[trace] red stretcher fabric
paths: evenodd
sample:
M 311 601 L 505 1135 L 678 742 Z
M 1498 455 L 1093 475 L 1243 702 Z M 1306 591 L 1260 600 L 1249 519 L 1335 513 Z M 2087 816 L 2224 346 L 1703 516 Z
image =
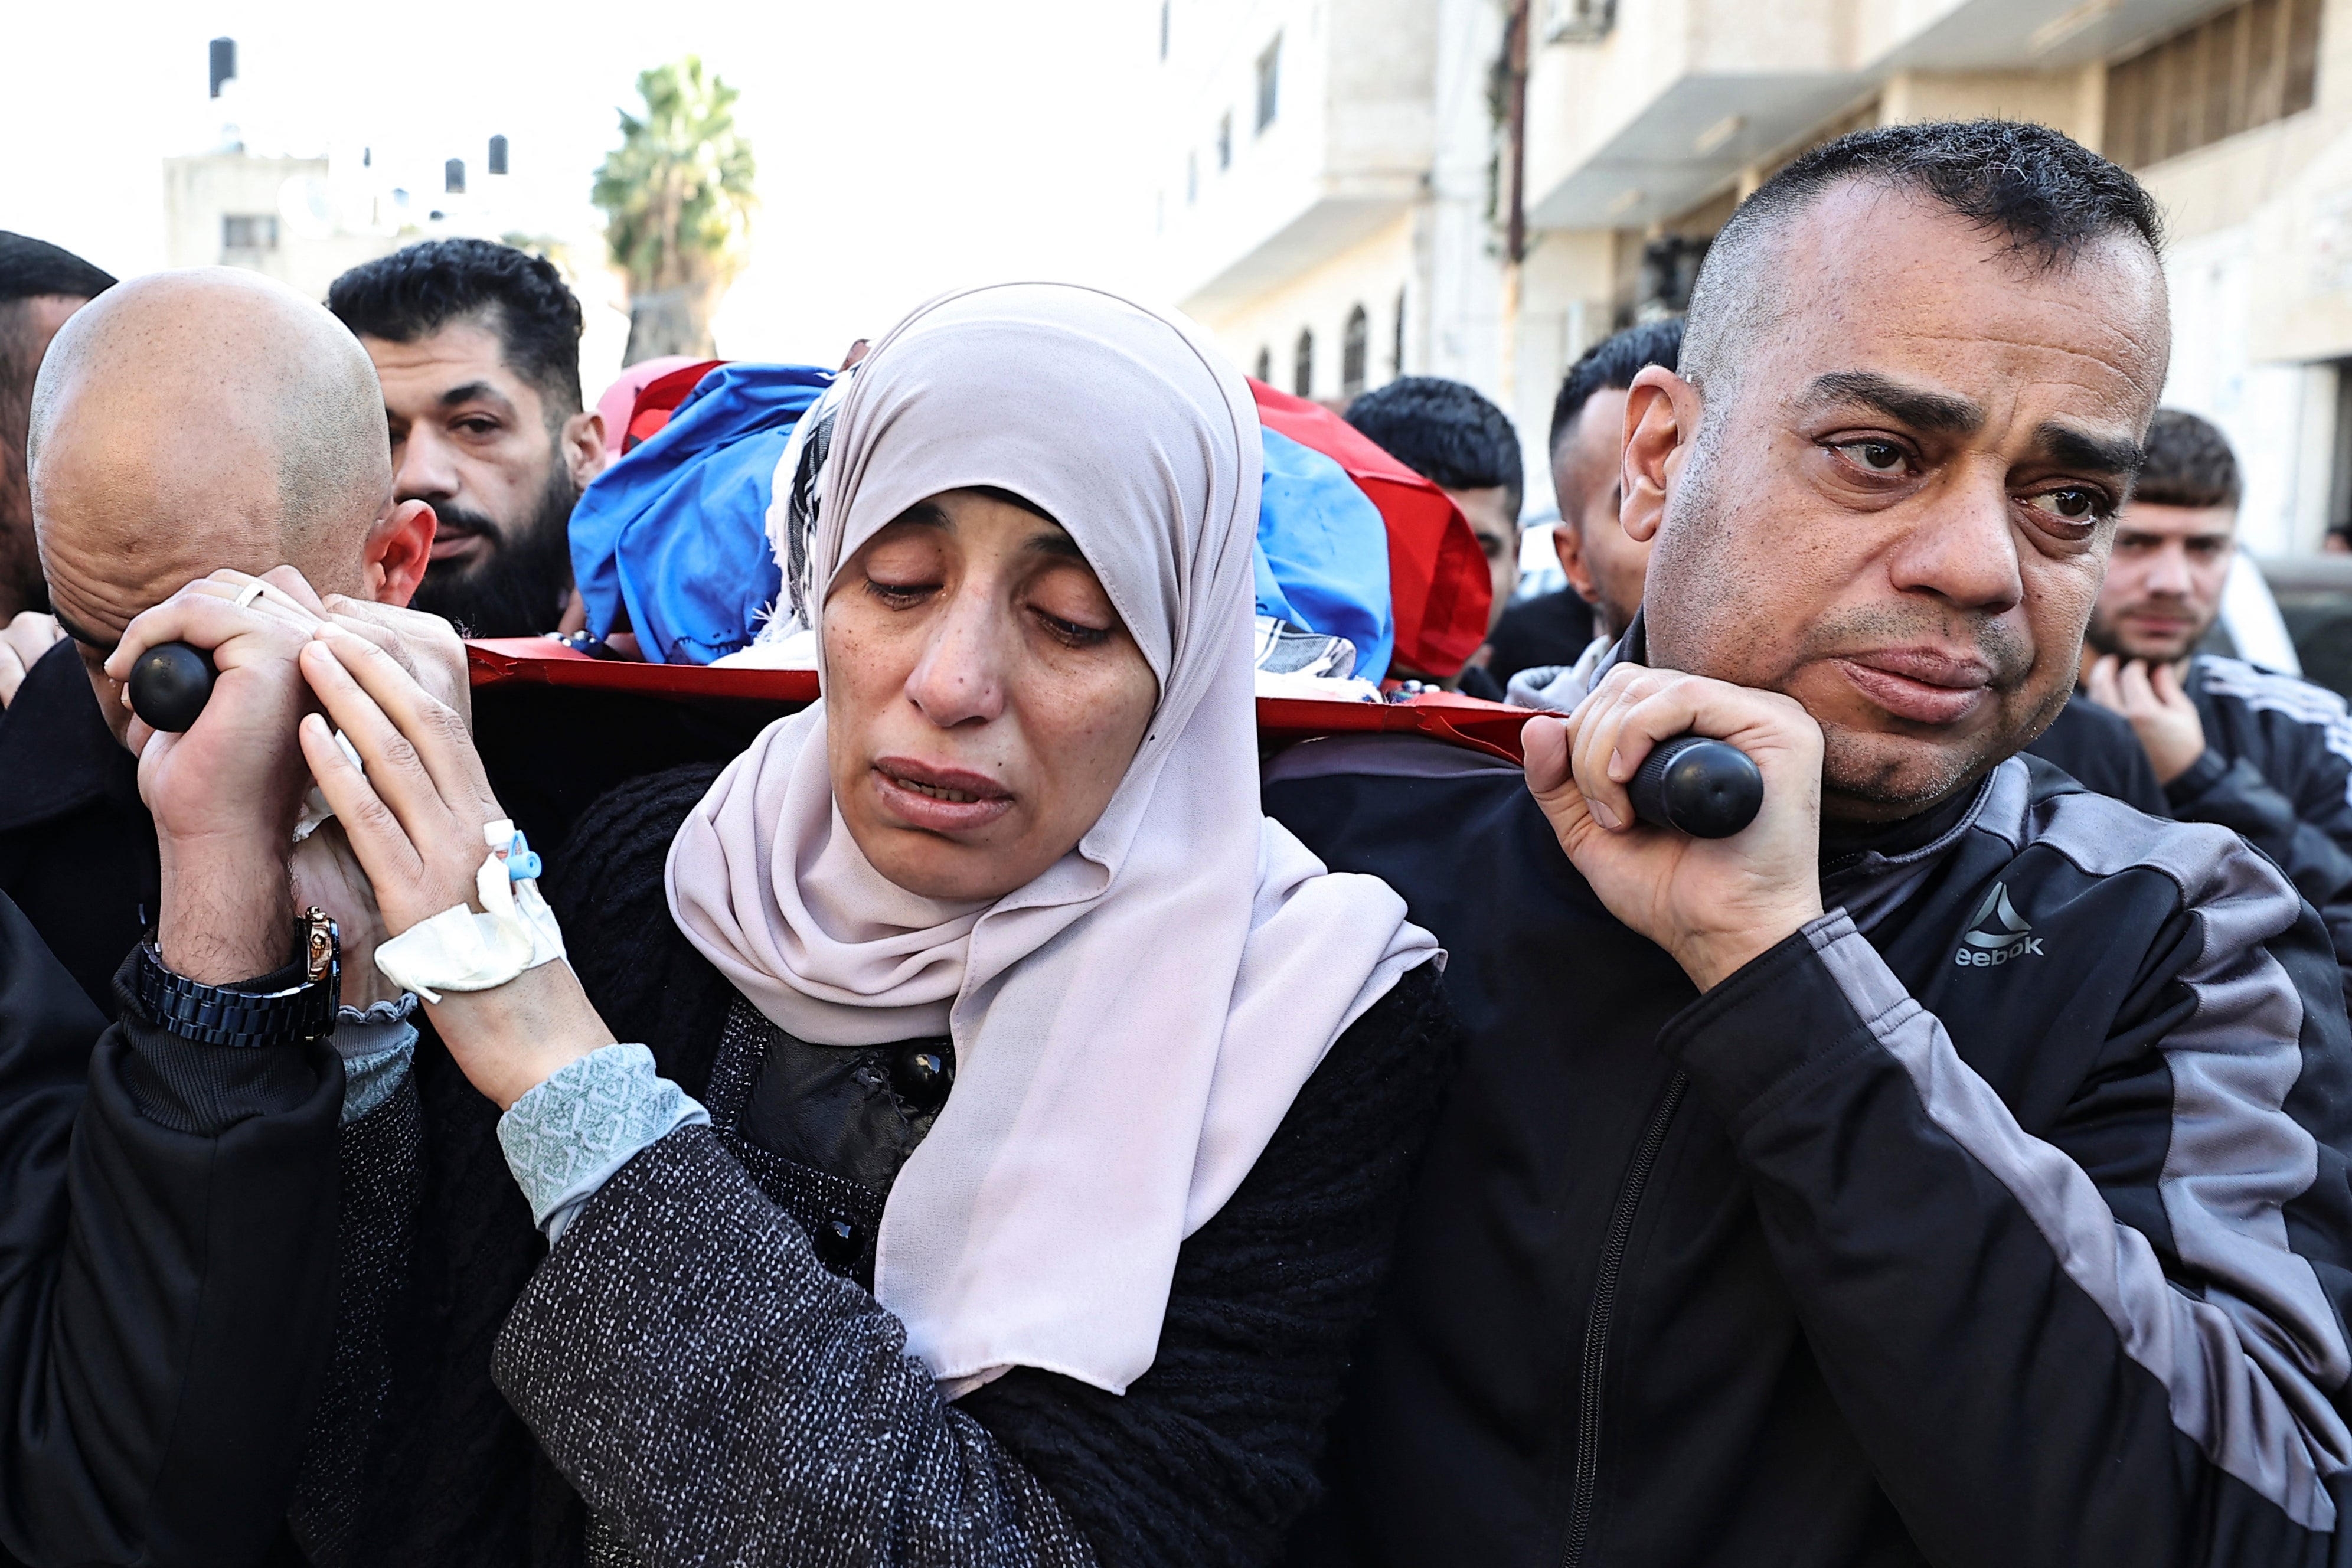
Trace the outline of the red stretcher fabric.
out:
M 526 684 L 697 699 L 722 699 L 805 704 L 819 694 L 814 669 L 763 669 L 601 660 L 541 637 L 478 640 L 468 644 L 472 684 L 478 688 Z M 1531 712 L 1451 693 L 1429 693 L 1399 702 L 1359 702 L 1262 698 L 1256 702 L 1261 737 L 1284 742 L 1328 735 L 1366 732 L 1415 734 L 1520 763 L 1519 730 Z

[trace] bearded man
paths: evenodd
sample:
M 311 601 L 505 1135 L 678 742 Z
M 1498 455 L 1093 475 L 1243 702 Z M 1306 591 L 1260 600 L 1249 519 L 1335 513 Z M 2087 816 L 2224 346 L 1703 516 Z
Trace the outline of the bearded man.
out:
M 426 502 L 438 519 L 431 562 L 413 606 L 450 620 L 470 637 L 530 636 L 557 630 L 572 587 L 568 524 L 574 503 L 605 462 L 602 414 L 583 407 L 579 374 L 582 307 L 549 261 L 508 246 L 473 237 L 423 242 L 346 271 L 330 288 L 328 308 L 361 340 L 383 384 L 399 500 Z

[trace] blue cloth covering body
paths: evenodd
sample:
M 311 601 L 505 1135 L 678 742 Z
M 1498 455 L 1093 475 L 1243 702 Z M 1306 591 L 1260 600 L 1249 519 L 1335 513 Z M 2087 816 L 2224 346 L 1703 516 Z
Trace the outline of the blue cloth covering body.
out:
M 1376 506 L 1334 459 L 1268 428 L 1264 430 L 1265 473 L 1255 555 L 1256 611 L 1318 634 L 1346 637 L 1357 649 L 1356 674 L 1377 682 L 1388 669 L 1394 641 L 1386 525 Z
M 650 661 L 706 664 L 748 645 L 781 590 L 781 574 L 765 531 L 775 468 L 799 417 L 834 379 L 833 373 L 813 366 L 741 363 L 721 366 L 703 377 L 667 426 L 612 465 L 590 485 L 572 513 L 569 534 L 576 581 L 586 605 L 590 630 L 602 638 L 625 619 Z
M 625 621 L 651 661 L 706 664 L 749 645 L 782 591 L 781 574 L 766 530 L 775 470 L 797 422 L 835 377 L 817 367 L 747 363 L 727 364 L 706 374 L 667 426 L 608 468 L 584 492 L 570 521 L 571 552 L 591 631 L 602 638 Z M 1265 474 L 1255 560 L 1256 613 L 1354 645 L 1357 673 L 1377 680 L 1388 667 L 1393 644 L 1386 526 L 1376 507 L 1333 459 L 1270 429 L 1264 432 Z

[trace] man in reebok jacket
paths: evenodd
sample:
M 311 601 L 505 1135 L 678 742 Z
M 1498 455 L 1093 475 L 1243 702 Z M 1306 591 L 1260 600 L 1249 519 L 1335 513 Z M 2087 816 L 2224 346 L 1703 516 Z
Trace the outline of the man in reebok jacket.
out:
M 2046 129 L 1982 121 L 1862 132 L 1802 156 L 1753 195 L 1714 244 L 1697 285 L 1680 375 L 1654 366 L 1635 379 L 1624 460 L 1624 527 L 1656 541 L 1641 617 L 1574 718 L 1529 721 L 1525 777 L 1380 741 L 1310 742 L 1271 764 L 1266 804 L 1335 868 L 1386 875 L 1454 952 L 1447 984 L 1474 1038 L 1408 1215 L 1390 1296 L 1334 1434 L 1330 1500 L 1293 1543 L 1297 1563 L 1548 1564 L 2344 1563 L 2352 1247 L 2352 1041 L 2327 933 L 2279 870 L 2223 828 L 2156 821 L 2016 753 L 2061 707 L 2169 351 L 2152 206 L 2128 175 Z M 1732 741 L 1763 771 L 1764 807 L 1744 833 L 1708 843 L 1635 823 L 1623 784 L 1654 742 L 1689 730 Z

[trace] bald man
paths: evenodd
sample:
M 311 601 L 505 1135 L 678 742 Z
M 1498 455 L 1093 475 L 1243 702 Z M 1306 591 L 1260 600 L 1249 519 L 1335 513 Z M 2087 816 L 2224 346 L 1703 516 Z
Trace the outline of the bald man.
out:
M 395 1183 L 338 1180 L 338 1171 L 414 1167 L 372 1152 L 417 1139 L 410 998 L 391 993 L 369 960 L 373 908 L 331 822 L 295 844 L 308 778 L 294 735 L 310 700 L 294 658 L 313 635 L 365 635 L 448 690 L 462 657 L 447 626 L 398 609 L 422 574 L 435 523 L 427 506 L 394 500 L 380 394 L 363 352 L 321 309 L 241 272 L 160 274 L 120 286 L 68 321 L 51 347 L 32 397 L 28 454 L 37 536 L 55 608 L 71 640 L 41 659 L 0 725 L 0 1553 L 35 1563 L 247 1563 L 330 1552 L 356 1447 L 334 1441 L 334 1413 L 369 1409 L 380 1391 L 336 1375 L 338 1283 L 387 1277 L 394 1264 L 338 1236 L 399 1237 L 380 1214 L 414 1205 Z M 209 704 L 186 734 L 159 736 L 131 717 L 121 698 L 134 622 L 209 650 L 221 673 Z
M 402 612 L 428 561 L 436 519 L 425 502 L 394 500 L 381 393 L 367 356 L 328 312 L 265 279 L 228 268 L 154 274 L 117 288 L 66 322 L 50 349 L 34 394 L 28 440 L 36 537 L 55 613 L 68 637 L 37 663 L 0 723 L 0 884 L 99 1007 L 110 1008 L 113 973 L 158 911 L 163 865 L 129 742 L 130 712 L 104 665 L 130 619 L 192 581 L 226 568 L 254 574 L 290 566 L 305 585 L 288 599 L 422 649 L 444 670 L 459 668 L 463 655 L 445 625 Z M 216 760 L 238 778 L 278 759 L 275 745 L 256 742 Z

